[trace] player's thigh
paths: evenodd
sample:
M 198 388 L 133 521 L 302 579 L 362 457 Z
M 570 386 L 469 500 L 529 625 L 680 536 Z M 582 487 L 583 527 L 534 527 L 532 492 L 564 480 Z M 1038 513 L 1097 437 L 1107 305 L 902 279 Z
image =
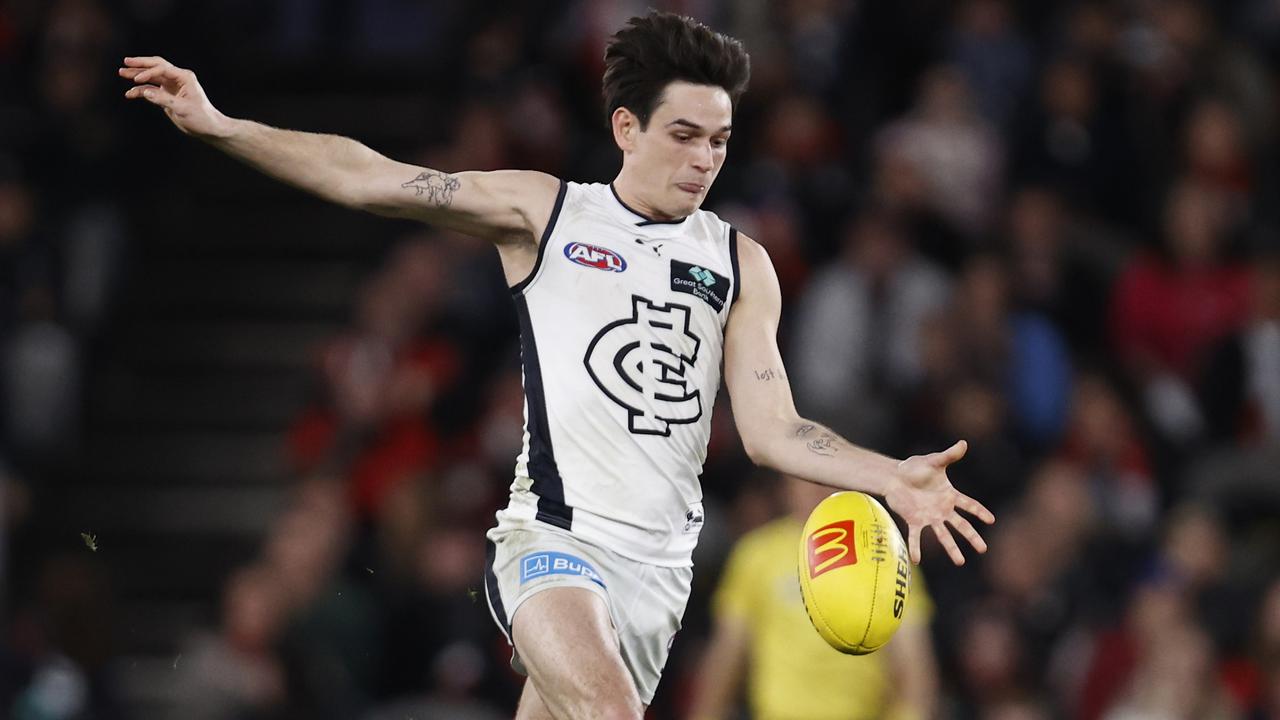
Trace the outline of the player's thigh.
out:
M 524 601 L 514 614 L 512 632 L 516 649 L 544 705 L 556 718 L 623 717 L 640 717 L 642 705 L 633 680 L 622 659 L 617 638 L 605 601 L 593 591 L 576 587 L 554 587 L 538 592 Z
M 516 715 L 514 720 L 555 720 L 550 710 L 542 700 L 532 680 L 528 679 L 524 684 Z
M 556 720 L 550 710 L 542 700 L 532 680 L 526 680 L 523 688 L 516 715 L 514 720 Z M 647 705 L 642 705 L 641 712 L 647 711 Z

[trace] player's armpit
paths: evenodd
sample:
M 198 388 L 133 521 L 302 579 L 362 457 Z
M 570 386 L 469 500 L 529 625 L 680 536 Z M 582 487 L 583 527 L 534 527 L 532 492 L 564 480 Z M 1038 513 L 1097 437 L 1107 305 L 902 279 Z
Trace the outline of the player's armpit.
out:
M 416 220 L 501 243 L 537 241 L 552 212 L 561 185 L 558 179 L 545 173 L 517 170 L 448 172 L 406 164 L 383 158 L 369 172 L 353 179 L 349 193 L 359 208 L 382 215 Z

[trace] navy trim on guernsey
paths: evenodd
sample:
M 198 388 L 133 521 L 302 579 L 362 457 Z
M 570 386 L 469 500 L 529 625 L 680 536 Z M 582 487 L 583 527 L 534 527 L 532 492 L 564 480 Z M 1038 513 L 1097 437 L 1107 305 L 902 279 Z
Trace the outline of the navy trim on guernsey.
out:
M 565 504 L 564 487 L 553 452 L 539 360 L 526 297 L 518 293 L 515 300 L 520 329 L 521 354 L 524 372 L 524 387 L 528 411 L 529 454 L 527 462 L 527 470 L 532 482 L 531 490 L 538 496 L 536 519 L 566 530 L 572 530 L 573 508 Z
M 503 603 L 500 595 L 498 582 L 493 568 L 496 552 L 496 546 L 491 540 L 486 540 L 486 558 L 484 571 L 486 595 L 491 613 L 506 635 L 508 642 L 512 643 L 511 628 L 507 620 Z
M 560 180 L 560 184 L 556 200 L 553 209 L 540 239 L 535 264 L 529 274 L 522 280 L 510 288 L 512 295 L 519 295 L 536 276 L 541 265 L 547 244 L 558 219 L 567 190 L 567 184 L 564 180 Z
M 731 299 L 730 303 L 735 303 L 739 296 L 740 286 L 740 279 L 738 245 L 738 233 L 737 229 L 731 226 L 729 232 L 729 249 L 732 275 L 733 287 Z
M 686 220 L 687 216 L 676 219 L 668 220 L 655 220 L 634 209 L 621 199 L 613 184 L 609 183 L 609 188 L 618 203 L 625 209 L 643 220 L 635 225 L 642 226 L 668 224 L 680 224 Z

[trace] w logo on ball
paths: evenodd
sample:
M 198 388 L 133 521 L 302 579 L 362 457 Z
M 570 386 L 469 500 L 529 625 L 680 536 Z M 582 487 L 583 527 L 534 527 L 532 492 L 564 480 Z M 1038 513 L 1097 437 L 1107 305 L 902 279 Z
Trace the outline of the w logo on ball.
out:
M 816 530 L 808 537 L 808 562 L 811 580 L 831 570 L 841 567 L 856 564 L 857 558 L 854 543 L 854 523 L 851 519 L 832 523 Z

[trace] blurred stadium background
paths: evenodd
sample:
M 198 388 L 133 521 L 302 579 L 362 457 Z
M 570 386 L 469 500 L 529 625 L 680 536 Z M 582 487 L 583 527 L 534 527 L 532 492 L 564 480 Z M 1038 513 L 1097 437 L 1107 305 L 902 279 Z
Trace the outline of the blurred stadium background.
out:
M 597 105 L 602 49 L 609 32 L 648 4 L 629 0 L 468 3 L 439 0 L 7 0 L 0 3 L 0 683 L 2 718 L 481 718 L 509 716 L 520 686 L 482 602 L 483 533 L 503 499 L 520 439 L 521 392 L 514 316 L 493 251 L 482 243 L 331 207 L 263 178 L 176 132 L 156 109 L 124 101 L 115 69 L 123 55 L 158 54 L 194 70 L 224 112 L 290 128 L 348 134 L 395 158 L 448 170 L 526 167 L 585 181 L 611 180 L 618 161 Z M 744 40 L 753 57 L 753 84 L 737 113 L 732 153 L 707 205 L 768 246 L 785 290 L 783 344 L 801 410 L 869 446 L 900 455 L 971 441 L 953 480 L 998 513 L 988 556 L 955 570 L 935 544 L 925 549 L 944 718 L 1280 718 L 1280 239 L 1277 166 L 1280 5 L 1271 0 L 1023 2 L 1008 0 L 687 0 L 653 5 L 694 15 Z M 651 717 L 683 718 L 701 671 L 713 590 L 733 540 L 781 512 L 777 480 L 746 462 L 722 397 L 704 478 L 708 514 L 690 607 Z

